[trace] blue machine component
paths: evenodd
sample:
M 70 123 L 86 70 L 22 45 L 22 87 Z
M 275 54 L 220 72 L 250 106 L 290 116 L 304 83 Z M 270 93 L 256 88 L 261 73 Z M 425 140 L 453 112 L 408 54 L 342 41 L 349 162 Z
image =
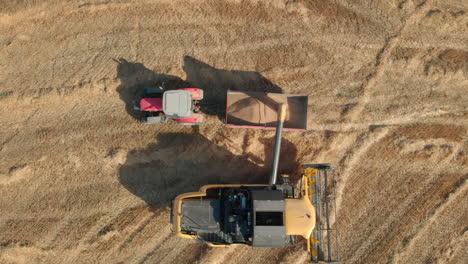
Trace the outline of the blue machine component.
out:
M 233 202 L 237 200 L 237 195 L 230 195 L 229 197 L 229 201 L 232 202 Z
M 223 233 L 227 235 L 233 243 L 246 243 L 248 238 L 252 236 L 251 217 L 250 211 L 251 211 L 250 189 L 242 188 L 234 189 L 227 189 L 220 195 L 225 197 L 222 203 L 222 210 L 224 217 L 223 224 L 221 225 Z
M 241 197 L 241 207 L 242 209 L 246 209 L 246 205 L 247 201 L 246 197 L 243 195 Z

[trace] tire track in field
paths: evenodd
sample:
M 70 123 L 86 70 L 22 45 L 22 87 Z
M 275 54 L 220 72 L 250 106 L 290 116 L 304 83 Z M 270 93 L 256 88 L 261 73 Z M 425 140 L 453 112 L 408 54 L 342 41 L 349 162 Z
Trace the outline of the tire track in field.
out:
M 457 188 L 452 192 L 449 195 L 444 202 L 439 205 L 435 210 L 434 214 L 428 219 L 424 222 L 423 226 L 419 229 L 417 233 L 412 236 L 406 246 L 397 253 L 392 263 L 405 263 L 405 261 L 401 260 L 407 252 L 415 251 L 411 249 L 416 245 L 415 244 L 418 239 L 422 239 L 425 235 L 424 233 L 428 232 L 429 228 L 434 225 L 437 225 L 437 219 L 443 216 L 444 212 L 442 212 L 452 204 L 459 202 L 463 203 L 463 201 L 466 201 L 466 197 L 468 189 L 468 181 L 466 178 L 462 185 Z M 465 226 L 466 231 L 467 226 Z
M 457 250 L 463 252 L 460 254 L 465 254 L 466 247 L 468 239 L 468 229 L 464 229 L 466 230 L 460 236 L 452 238 L 445 249 L 441 252 L 442 258 L 437 259 L 437 260 L 436 264 L 444 264 L 451 263 L 450 261 L 454 261 L 453 263 L 458 263 L 456 262 L 460 259 L 464 257 L 460 256 L 459 257 L 461 258 L 456 258 L 457 256 L 455 255 Z
M 437 110 L 439 111 L 434 111 L 422 113 L 413 113 L 398 117 L 375 121 L 363 123 L 349 122 L 337 124 L 314 124 L 312 128 L 307 130 L 314 131 L 320 131 L 318 132 L 328 131 L 346 133 L 354 132 L 367 131 L 372 128 L 408 125 L 416 122 L 424 124 L 423 120 L 424 118 L 428 119 L 436 117 L 442 117 L 462 115 L 466 112 L 449 112 L 443 111 Z M 452 120 L 449 124 L 449 122 L 445 123 L 447 125 L 454 125 L 460 123 Z M 440 124 L 444 124 L 443 122 L 437 122 Z
M 87 232 L 80 240 L 77 247 L 77 251 L 76 256 L 77 256 L 84 251 L 96 245 L 97 241 L 98 243 L 100 234 L 107 232 L 116 221 L 116 220 L 120 218 L 125 211 L 128 211 L 129 208 L 121 207 L 120 210 L 118 206 L 108 214 L 103 215 L 97 223 L 93 226 L 89 228 Z
M 128 261 L 128 254 L 122 254 L 122 252 L 128 252 L 128 245 L 136 245 L 143 244 L 142 250 L 152 243 L 152 238 L 168 237 L 171 235 L 170 227 L 164 228 L 155 228 L 154 232 L 145 232 L 147 236 L 143 237 L 146 242 L 142 243 L 137 236 L 152 223 L 160 223 L 157 218 L 163 212 L 154 213 L 145 206 L 134 208 L 126 208 L 113 214 L 113 217 L 106 216 L 101 218 L 96 225 L 89 230 L 86 236 L 81 239 L 79 245 L 74 248 L 70 257 L 75 261 L 81 255 L 85 255 L 89 253 L 96 254 L 100 256 L 104 263 L 116 262 L 121 257 L 127 258 L 123 261 Z M 133 258 L 138 257 L 134 254 L 130 254 Z M 151 239 L 146 240 L 149 235 Z M 141 221 L 134 221 L 136 219 Z
M 452 153 L 443 161 L 448 165 L 452 165 L 457 163 L 457 157 L 460 156 L 467 155 L 462 153 L 464 153 L 464 150 L 468 149 L 468 138 L 464 138 L 466 139 L 455 145 L 455 146 L 452 151 Z M 463 166 L 463 160 L 460 165 L 460 167 Z
M 342 118 L 346 122 L 342 130 L 347 131 L 351 130 L 355 121 L 358 120 L 365 107 L 371 99 L 372 88 L 380 81 L 387 67 L 391 55 L 407 28 L 416 24 L 427 12 L 429 8 L 426 4 L 427 0 L 414 9 L 416 10 L 406 19 L 404 23 L 395 35 L 388 38 L 381 49 L 376 56 L 374 66 L 375 67 L 374 71 L 367 76 L 360 88 L 360 96 L 357 104 L 353 106 L 350 110 L 346 112 Z M 369 147 L 376 142 L 384 137 L 390 130 L 384 130 L 368 141 L 360 146 L 355 143 L 352 148 L 358 147 L 358 149 L 351 152 L 359 154 L 354 158 L 352 160 L 351 164 L 356 164 L 361 156 L 363 156 Z M 345 176 L 340 177 L 337 186 L 337 213 L 338 215 L 342 199 L 342 195 L 341 194 L 347 183 L 348 174 L 346 172 Z M 349 135 L 337 135 L 330 142 L 327 149 L 332 150 L 334 146 L 339 146 L 340 142 L 344 142 Z M 318 160 L 323 160 L 324 152 Z M 399 118 L 400 122 L 403 118 Z
M 136 224 L 134 228 L 131 229 L 125 239 L 115 247 L 117 251 L 121 251 L 123 248 L 127 247 L 128 244 L 132 242 L 132 241 L 144 228 L 150 224 L 151 220 L 153 220 L 158 217 L 156 216 L 151 213 L 142 218 L 140 222 Z
M 191 241 L 183 240 L 179 238 L 174 236 L 172 231 L 169 225 L 166 225 L 163 232 L 163 236 L 158 236 L 154 243 L 150 243 L 151 245 L 146 251 L 147 252 L 139 255 L 137 263 L 177 263 L 172 261 L 171 257 L 178 256 L 181 251 L 183 252 L 186 247 L 188 246 Z M 169 245 L 173 245 L 172 249 L 167 249 L 171 246 Z
M 342 161 L 340 161 L 340 167 L 344 169 L 340 177 L 338 186 L 336 187 L 337 191 L 336 204 L 336 208 L 337 214 L 341 208 L 341 205 L 343 197 L 343 192 L 348 182 L 349 177 L 351 176 L 351 172 L 355 166 L 359 164 L 369 149 L 371 147 L 379 142 L 393 130 L 389 129 L 382 129 L 381 131 L 373 133 L 364 133 L 357 137 L 357 139 L 354 144 L 350 147 L 348 152 L 344 154 Z M 330 219 L 333 224 L 336 219 Z M 340 135 L 343 137 L 347 137 L 347 135 Z
M 232 245 L 232 246 L 225 248 L 210 248 L 207 252 L 200 260 L 201 263 L 220 264 L 222 264 L 226 262 L 231 255 L 235 253 L 239 249 L 237 245 Z
M 408 17 L 396 34 L 387 38 L 383 46 L 377 54 L 375 60 L 374 66 L 375 68 L 373 72 L 367 75 L 359 90 L 360 95 L 357 104 L 344 115 L 344 120 L 352 121 L 358 119 L 366 106 L 372 98 L 372 91 L 384 75 L 389 63 L 391 55 L 397 46 L 406 30 L 417 24 L 426 14 L 430 7 L 427 4 L 427 0 L 418 5 L 415 9 Z
M 137 263 L 144 263 L 157 253 L 158 249 L 167 241 L 173 237 L 172 231 L 170 225 L 164 225 L 163 227 L 157 230 L 153 234 L 152 239 L 145 241 L 144 244 L 138 252 L 134 254 L 133 253 L 132 262 Z M 111 250 L 109 250 L 107 256 L 104 258 L 110 261 L 115 259 L 116 252 L 121 252 L 125 250 L 131 241 L 128 236 L 124 242 L 119 244 Z M 138 235 L 138 233 L 144 229 L 140 230 L 137 226 L 130 235 L 132 239 Z M 153 220 L 156 222 L 161 222 L 156 219 Z M 148 222 L 146 226 L 150 223 Z

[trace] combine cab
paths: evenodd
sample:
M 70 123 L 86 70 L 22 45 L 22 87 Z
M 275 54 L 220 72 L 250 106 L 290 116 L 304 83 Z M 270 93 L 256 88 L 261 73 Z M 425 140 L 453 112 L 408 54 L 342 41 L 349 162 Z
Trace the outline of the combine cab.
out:
M 199 101 L 203 99 L 203 90 L 196 88 L 181 88 L 183 89 L 165 91 L 162 87 L 148 88 L 144 89 L 141 95 L 141 98 L 135 102 L 135 109 L 143 112 L 145 115 L 141 122 L 151 124 L 156 124 L 163 123 L 169 120 L 174 120 L 178 123 L 185 125 L 199 125 L 203 123 L 203 117 L 200 113 Z
M 180 237 L 199 240 L 213 247 L 226 247 L 232 244 L 244 244 L 254 247 L 281 247 L 295 242 L 297 237 L 303 237 L 307 242 L 307 247 L 311 255 L 312 262 L 332 263 L 337 261 L 337 234 L 330 221 L 330 217 L 335 208 L 331 191 L 335 185 L 332 168 L 327 164 L 302 165 L 302 180 L 293 186 L 289 182 L 289 176 L 283 174 L 281 184 L 277 184 L 277 171 L 280 154 L 281 137 L 284 124 L 288 112 L 285 104 L 280 104 L 278 118 L 275 123 L 277 129 L 270 184 L 240 184 L 204 185 L 199 191 L 178 195 L 173 202 L 172 213 L 172 219 L 173 231 Z

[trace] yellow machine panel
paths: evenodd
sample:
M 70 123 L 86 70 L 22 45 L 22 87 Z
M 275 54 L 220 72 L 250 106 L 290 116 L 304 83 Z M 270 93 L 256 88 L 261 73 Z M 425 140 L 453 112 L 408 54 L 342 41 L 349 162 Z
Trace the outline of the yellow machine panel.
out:
M 315 210 L 310 201 L 307 197 L 304 197 L 300 199 L 285 199 L 285 219 L 286 233 L 289 235 L 299 235 L 307 239 L 310 237 L 315 226 L 315 218 L 316 220 Z

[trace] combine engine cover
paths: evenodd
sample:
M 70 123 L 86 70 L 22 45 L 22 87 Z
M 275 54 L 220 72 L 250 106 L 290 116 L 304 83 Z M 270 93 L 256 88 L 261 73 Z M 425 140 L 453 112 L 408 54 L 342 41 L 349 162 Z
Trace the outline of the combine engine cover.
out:
M 209 200 L 195 199 L 197 200 L 188 201 L 184 202 L 183 206 L 182 206 L 185 216 L 182 223 L 183 229 L 187 230 L 191 230 L 193 232 L 214 232 L 216 233 L 220 231 L 220 226 L 219 224 L 221 215 L 220 212 L 220 200 Z

